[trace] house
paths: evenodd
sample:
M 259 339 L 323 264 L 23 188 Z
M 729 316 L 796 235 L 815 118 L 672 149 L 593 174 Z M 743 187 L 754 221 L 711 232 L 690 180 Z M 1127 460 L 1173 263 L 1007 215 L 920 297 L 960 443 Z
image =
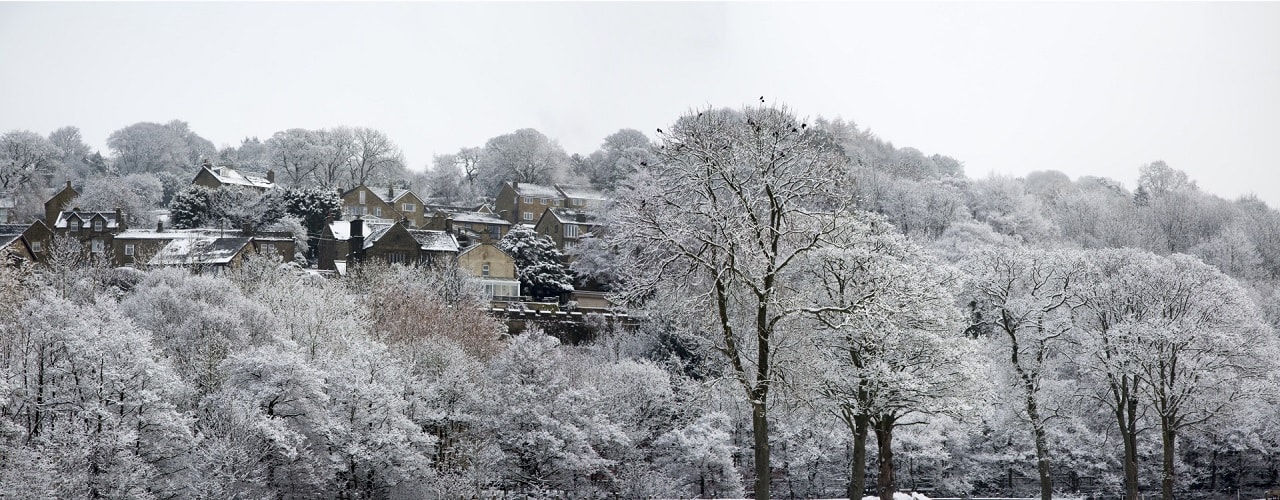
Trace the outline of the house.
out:
M 166 229 L 162 222 L 158 222 L 155 230 L 128 230 L 114 236 L 111 254 L 116 266 L 134 266 L 139 264 L 168 266 L 175 265 L 222 266 L 233 265 L 231 261 L 223 261 L 222 254 L 230 244 L 235 246 L 235 254 L 231 258 L 238 262 L 240 255 L 246 251 L 275 255 L 285 262 L 293 260 L 294 244 L 291 236 L 283 236 L 279 230 L 272 231 L 268 228 L 253 230 L 228 231 L 213 229 Z M 241 248 L 240 239 L 245 240 L 247 247 Z
M 72 201 L 81 194 L 71 186 L 71 181 L 68 180 L 63 188 L 54 193 L 51 197 L 46 200 L 44 204 L 46 224 L 51 224 L 57 220 L 59 213 L 63 211 Z
M 461 246 L 466 247 L 478 243 L 495 243 L 503 238 L 511 228 L 511 223 L 492 213 L 470 210 L 460 210 L 453 207 L 433 207 L 432 213 L 425 226 L 428 229 L 445 231 L 454 234 Z
M 408 265 L 441 265 L 457 255 L 459 247 L 456 238 L 446 231 L 409 229 L 404 220 L 392 223 L 384 222 L 371 222 L 358 218 L 350 221 L 332 221 L 326 227 L 322 235 L 319 251 L 319 268 L 327 270 L 337 270 L 349 261 L 397 263 Z
M 515 264 L 513 257 L 492 244 L 486 243 L 479 243 L 466 248 L 459 253 L 457 259 L 458 265 L 471 275 L 477 278 L 484 287 L 485 292 L 492 300 L 507 302 L 520 300 L 521 294 L 520 285 Z
M 276 188 L 274 171 L 268 170 L 265 177 L 242 173 L 227 166 L 213 166 L 206 161 L 197 173 L 191 184 L 215 189 L 227 186 L 247 187 L 261 191 L 265 191 Z
M 0 263 L 8 265 L 19 265 L 24 262 L 35 262 L 42 259 L 46 253 L 45 247 L 48 243 L 48 231 L 42 222 L 37 221 L 32 224 L 0 224 Z M 29 239 L 28 235 L 33 227 L 42 228 L 47 237 L 41 239 Z
M 564 207 L 579 210 L 597 210 L 603 207 L 604 203 L 608 200 L 607 196 L 602 192 L 589 186 L 557 184 L 556 188 L 564 199 Z
M 551 208 L 545 212 L 534 227 L 536 232 L 550 237 L 556 244 L 557 248 L 563 251 L 571 248 L 576 245 L 580 238 L 596 230 L 599 225 L 596 217 L 583 210 L 559 208 Z
M 563 195 L 554 187 L 545 186 L 536 184 L 515 182 L 505 182 L 495 200 L 495 209 L 499 215 L 512 224 L 534 224 L 548 208 L 563 206 L 564 200 Z
M 149 266 L 173 266 L 203 269 L 212 269 L 217 272 L 237 266 L 248 253 L 252 251 L 251 238 L 243 236 L 220 236 L 210 231 L 173 239 L 162 245 L 148 261 Z
M 372 188 L 362 184 L 341 194 L 344 214 L 350 218 L 359 217 L 365 219 L 373 218 L 395 220 L 406 220 L 411 228 L 422 228 L 426 226 L 428 217 L 425 202 L 410 190 L 397 190 L 393 187 Z
M 92 211 L 83 211 L 76 208 L 69 211 L 62 211 L 57 214 L 55 221 L 50 228 L 55 235 L 68 235 L 78 240 L 94 255 L 105 255 L 108 249 L 112 248 L 114 236 L 126 230 L 127 224 L 123 213 L 118 209 L 112 212 Z

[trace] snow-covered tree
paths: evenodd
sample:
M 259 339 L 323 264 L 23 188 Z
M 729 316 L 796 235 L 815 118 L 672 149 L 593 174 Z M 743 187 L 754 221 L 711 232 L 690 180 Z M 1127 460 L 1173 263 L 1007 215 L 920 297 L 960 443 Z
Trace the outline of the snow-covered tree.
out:
M 789 345 L 775 338 L 780 323 L 792 314 L 777 305 L 787 292 L 803 285 L 786 279 L 789 267 L 837 228 L 821 212 L 839 212 L 850 197 L 844 195 L 844 154 L 828 135 L 808 127 L 784 108 L 762 107 L 741 110 L 708 109 L 682 116 L 668 132 L 662 132 L 658 163 L 631 177 L 619 191 L 616 222 L 605 231 L 611 244 L 630 257 L 623 274 L 631 302 L 658 294 L 686 299 L 704 311 L 705 332 L 715 332 L 706 340 L 723 353 L 729 375 L 739 386 L 752 409 L 756 498 L 770 498 L 769 396 L 776 383 L 777 353 L 784 353 Z
M 513 257 L 522 288 L 533 297 L 554 297 L 574 290 L 573 277 L 569 272 L 562 253 L 556 248 L 555 244 L 549 237 L 539 234 L 527 225 L 516 225 L 497 243 L 498 247 Z

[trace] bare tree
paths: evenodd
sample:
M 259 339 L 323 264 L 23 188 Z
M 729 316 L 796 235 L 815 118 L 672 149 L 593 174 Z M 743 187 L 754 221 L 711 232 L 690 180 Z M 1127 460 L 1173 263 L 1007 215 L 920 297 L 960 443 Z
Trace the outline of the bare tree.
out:
M 351 183 L 355 185 L 366 184 L 377 181 L 384 181 L 393 174 L 404 168 L 404 159 L 399 147 L 382 132 L 371 128 L 360 127 L 351 130 L 353 141 L 353 149 L 348 171 Z

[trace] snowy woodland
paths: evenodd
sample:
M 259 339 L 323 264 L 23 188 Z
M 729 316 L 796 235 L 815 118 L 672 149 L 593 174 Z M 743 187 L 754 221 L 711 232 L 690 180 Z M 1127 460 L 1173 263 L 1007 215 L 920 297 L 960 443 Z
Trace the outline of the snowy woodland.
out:
M 600 231 L 566 253 L 570 265 L 541 286 L 555 290 L 564 280 L 604 287 L 635 324 L 592 323 L 592 339 L 570 345 L 534 326 L 512 336 L 473 280 L 454 269 L 363 264 L 341 279 L 305 273 L 307 255 L 288 265 L 257 256 L 218 276 L 172 268 L 116 269 L 63 250 L 43 264 L 0 268 L 0 498 L 857 498 L 914 490 L 940 497 L 1260 498 L 1280 480 L 1280 213 L 1253 197 L 1228 200 L 1200 190 L 1182 171 L 1155 159 L 1115 179 L 1039 171 L 1020 177 L 968 178 L 961 160 L 895 145 L 848 120 L 802 117 L 784 106 L 700 108 L 643 132 L 626 128 L 604 139 L 599 151 L 572 155 L 537 130 L 523 129 L 442 156 L 422 171 L 408 167 L 390 137 L 369 128 L 292 129 L 218 148 L 181 122 L 132 124 L 110 135 L 107 153 L 91 151 L 74 126 L 45 135 L 18 130 L 0 136 L 0 189 L 13 198 L 18 223 L 39 218 L 50 189 L 70 180 L 83 194 L 73 204 L 87 210 L 122 210 L 142 225 L 163 208 L 187 227 L 211 223 L 185 206 L 220 206 L 221 216 L 266 223 L 284 218 L 314 238 L 339 191 L 361 184 L 398 186 L 445 205 L 490 201 L 504 182 L 588 184 L 611 194 Z M 213 202 L 188 184 L 204 161 L 252 173 L 274 172 L 285 193 Z

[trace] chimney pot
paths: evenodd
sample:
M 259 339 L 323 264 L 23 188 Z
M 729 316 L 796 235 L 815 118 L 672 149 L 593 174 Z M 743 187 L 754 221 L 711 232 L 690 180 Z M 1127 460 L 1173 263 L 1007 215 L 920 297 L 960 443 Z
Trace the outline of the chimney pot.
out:
M 157 223 L 156 232 L 159 233 L 164 231 L 164 224 L 163 220 L 157 220 Z
M 274 170 L 268 170 L 266 174 L 267 181 L 274 184 L 275 182 L 275 174 Z

